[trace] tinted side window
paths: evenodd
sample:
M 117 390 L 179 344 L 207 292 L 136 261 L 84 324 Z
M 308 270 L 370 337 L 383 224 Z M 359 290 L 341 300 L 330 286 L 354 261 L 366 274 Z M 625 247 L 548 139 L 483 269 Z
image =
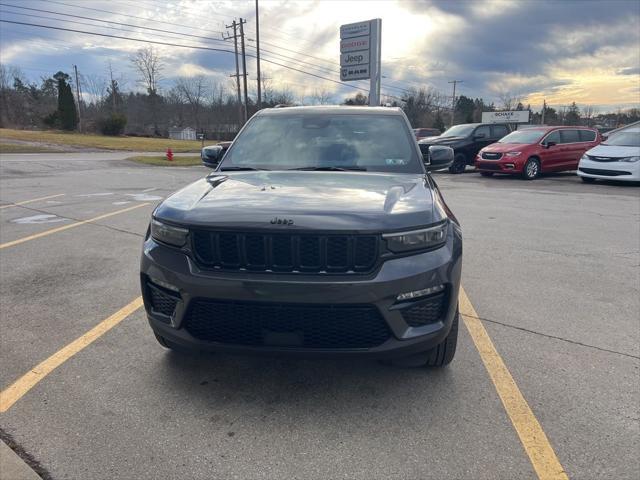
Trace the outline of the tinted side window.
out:
M 560 135 L 563 144 L 566 143 L 575 143 L 580 142 L 580 138 L 579 135 L 578 130 L 568 129 L 566 130 L 562 130 L 560 131 Z
M 492 138 L 500 139 L 505 136 L 509 133 L 509 131 L 507 127 L 503 125 L 495 125 L 491 127 L 492 133 Z
M 484 138 L 491 138 L 490 127 L 486 125 L 485 126 L 481 126 L 479 127 L 475 130 L 474 135 L 484 135 Z
M 590 142 L 595 141 L 596 137 L 596 133 L 592 131 L 586 130 L 579 130 L 579 136 L 581 141 L 586 142 Z
M 544 143 L 553 142 L 557 144 L 560 144 L 561 142 L 560 138 L 559 131 L 555 131 L 546 136 L 545 140 L 544 138 Z

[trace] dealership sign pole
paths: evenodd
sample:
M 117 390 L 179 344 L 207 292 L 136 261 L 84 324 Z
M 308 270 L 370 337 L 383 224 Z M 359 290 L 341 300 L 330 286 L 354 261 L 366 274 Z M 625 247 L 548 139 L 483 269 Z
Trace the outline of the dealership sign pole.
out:
M 346 81 L 370 79 L 369 106 L 380 106 L 381 62 L 381 18 L 367 21 L 348 24 L 340 26 L 340 81 Z

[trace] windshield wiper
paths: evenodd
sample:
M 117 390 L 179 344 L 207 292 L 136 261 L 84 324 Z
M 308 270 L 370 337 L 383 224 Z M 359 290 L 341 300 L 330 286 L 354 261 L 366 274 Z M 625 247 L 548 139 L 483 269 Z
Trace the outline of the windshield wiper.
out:
M 220 168 L 220 171 L 263 171 L 268 169 L 261 168 L 247 167 L 231 166 L 229 167 L 224 167 Z
M 346 167 L 328 166 L 323 167 L 307 167 L 293 168 L 288 170 L 312 171 L 366 171 L 367 169 L 363 167 Z

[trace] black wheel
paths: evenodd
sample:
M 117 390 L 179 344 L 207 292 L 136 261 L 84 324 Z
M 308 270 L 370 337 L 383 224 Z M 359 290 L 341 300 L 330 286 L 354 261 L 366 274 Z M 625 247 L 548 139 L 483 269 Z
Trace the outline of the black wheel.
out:
M 522 173 L 522 177 L 527 180 L 532 180 L 536 178 L 540 173 L 540 162 L 535 158 L 529 158 L 526 162 L 523 169 Z
M 449 172 L 454 174 L 458 174 L 463 173 L 466 169 L 466 157 L 463 153 L 459 153 L 455 155 L 453 163 L 449 168 Z
M 494 173 L 492 172 L 480 172 L 481 175 L 485 177 L 489 177 L 493 176 Z
M 585 177 L 581 176 L 581 180 L 585 183 L 592 184 L 590 183 L 595 183 L 596 179 L 594 178 L 589 177 Z
M 430 350 L 425 352 L 407 357 L 391 360 L 393 365 L 404 367 L 442 367 L 448 365 L 453 359 L 455 355 L 458 335 L 459 315 L 459 311 L 457 310 L 453 320 L 452 326 L 450 331 L 446 338 L 439 344 Z

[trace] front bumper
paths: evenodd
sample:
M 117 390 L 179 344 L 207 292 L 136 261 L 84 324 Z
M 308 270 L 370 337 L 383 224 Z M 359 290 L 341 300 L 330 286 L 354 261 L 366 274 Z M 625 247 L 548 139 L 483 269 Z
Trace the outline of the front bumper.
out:
M 640 182 L 640 162 L 619 162 L 621 161 L 607 162 L 597 161 L 585 159 L 581 159 L 579 163 L 577 174 L 582 177 L 593 178 L 607 180 L 623 181 Z
M 144 302 L 150 324 L 155 333 L 177 344 L 199 350 L 223 351 L 242 353 L 274 353 L 308 355 L 352 355 L 388 358 L 413 354 L 431 349 L 447 337 L 457 310 L 457 301 L 461 275 L 462 245 L 461 231 L 457 225 L 450 223 L 446 245 L 436 250 L 410 256 L 387 259 L 376 272 L 368 275 L 318 275 L 226 272 L 203 270 L 185 253 L 158 243 L 150 237 L 145 240 L 141 264 L 141 277 Z M 337 307 L 362 306 L 376 308 L 391 334 L 383 343 L 369 348 L 314 348 L 292 345 L 246 345 L 203 340 L 190 334 L 186 327 L 189 310 L 196 302 L 209 300 L 260 304 L 260 306 L 277 305 L 321 306 L 331 305 Z M 446 294 L 441 316 L 428 324 L 412 327 L 404 319 L 402 310 L 420 302 L 420 298 L 403 302 L 396 302 L 398 294 L 432 287 L 444 284 Z M 152 307 L 149 291 L 145 283 L 149 281 L 162 286 L 175 288 L 180 297 L 171 315 L 158 314 Z
M 479 155 L 475 160 L 474 165 L 477 171 L 513 174 L 521 173 L 523 168 L 523 162 L 519 161 L 521 157 L 506 157 L 503 155 L 501 159 L 495 160 L 482 159 Z

